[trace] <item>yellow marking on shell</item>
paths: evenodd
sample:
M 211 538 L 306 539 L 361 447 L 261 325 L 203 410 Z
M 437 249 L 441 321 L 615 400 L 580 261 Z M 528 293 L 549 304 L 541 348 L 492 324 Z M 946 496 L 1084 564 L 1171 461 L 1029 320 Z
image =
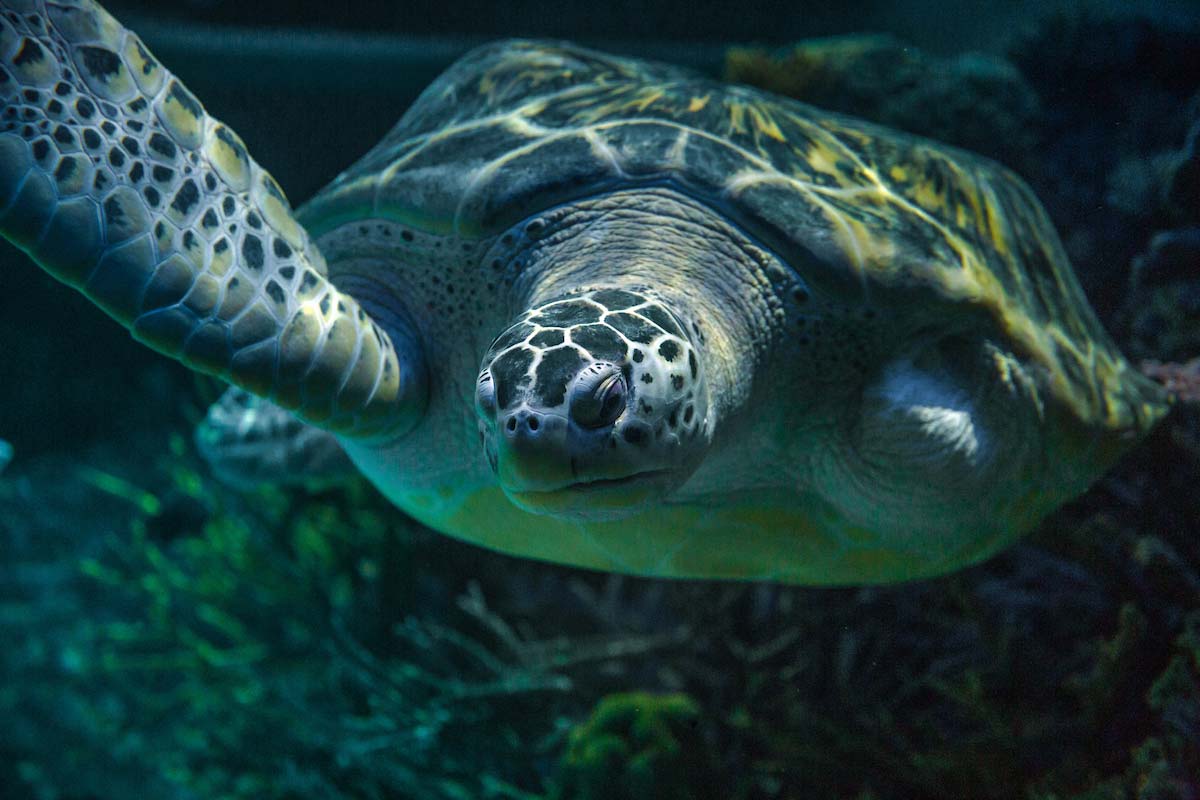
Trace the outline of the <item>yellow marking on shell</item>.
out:
M 838 179 L 838 183 L 844 183 L 843 176 L 837 166 L 838 156 L 825 142 L 817 141 L 805 154 L 805 161 L 816 171 L 831 175 Z
M 754 105 L 749 105 L 748 112 L 756 130 L 772 139 L 781 142 L 785 141 L 785 137 L 775 121 L 766 110 Z
M 903 167 L 899 165 L 893 165 L 889 170 L 889 176 L 894 180 L 898 182 L 907 182 L 909 178 L 907 170 Z
M 630 100 L 627 106 L 639 112 L 643 112 L 664 96 L 664 89 L 651 87 L 645 90 L 641 93 Z
M 149 97 L 156 96 L 165 79 L 165 71 L 144 46 L 139 37 L 131 33 L 126 37 L 123 49 L 124 60 L 142 93 Z
M 983 205 L 986 222 L 986 229 L 990 234 L 991 242 L 998 254 L 1005 257 L 1009 255 L 1009 247 L 1005 232 L 1005 220 L 997 214 L 996 198 L 992 194 Z
M 195 149 L 201 145 L 204 139 L 203 108 L 193 95 L 176 78 L 171 78 L 167 86 L 165 94 L 157 104 L 156 112 L 159 118 L 177 144 L 188 149 Z
M 912 194 L 913 201 L 925 210 L 935 213 L 944 209 L 945 203 L 945 196 L 937 190 L 932 182 L 927 180 L 919 180 L 914 184 Z
M 694 113 L 701 111 L 706 107 L 710 100 L 712 94 L 707 94 L 702 97 L 691 96 L 687 109 L 689 112 Z
M 249 158 L 244 144 L 238 135 L 226 126 L 209 118 L 209 129 L 204 137 L 204 154 L 222 179 L 234 192 L 243 192 L 249 189 L 252 175 Z
M 745 120 L 745 105 L 737 101 L 730 101 L 728 105 L 729 119 L 730 130 L 735 133 L 746 133 Z

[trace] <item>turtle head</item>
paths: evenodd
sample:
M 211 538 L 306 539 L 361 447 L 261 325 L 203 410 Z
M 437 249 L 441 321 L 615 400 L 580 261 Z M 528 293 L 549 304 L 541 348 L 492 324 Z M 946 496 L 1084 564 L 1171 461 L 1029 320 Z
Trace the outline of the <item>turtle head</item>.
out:
M 529 511 L 569 518 L 620 518 L 654 504 L 684 483 L 702 459 L 711 441 L 712 428 L 703 365 L 684 327 L 663 302 L 639 289 L 597 289 L 550 301 L 527 311 L 495 340 L 483 360 L 477 383 L 476 406 L 481 442 L 504 491 L 515 504 Z

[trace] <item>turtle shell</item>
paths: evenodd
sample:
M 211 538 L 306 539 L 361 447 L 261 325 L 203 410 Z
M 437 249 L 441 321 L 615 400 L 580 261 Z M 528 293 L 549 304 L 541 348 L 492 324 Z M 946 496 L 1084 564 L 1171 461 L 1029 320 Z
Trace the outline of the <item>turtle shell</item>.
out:
M 382 141 L 299 213 L 314 237 L 350 219 L 388 218 L 428 231 L 472 239 L 490 236 L 543 209 L 579 197 L 640 185 L 669 185 L 717 209 L 802 272 L 804 281 L 846 303 L 885 304 L 901 331 L 986 326 L 1026 363 L 1042 370 L 1048 390 L 1085 426 L 1112 430 L 1145 429 L 1163 413 L 1162 392 L 1127 364 L 1089 307 L 1051 222 L 1027 186 L 1010 171 L 983 157 L 753 89 L 714 82 L 684 69 L 598 53 L 567 44 L 509 41 L 471 51 L 432 84 Z

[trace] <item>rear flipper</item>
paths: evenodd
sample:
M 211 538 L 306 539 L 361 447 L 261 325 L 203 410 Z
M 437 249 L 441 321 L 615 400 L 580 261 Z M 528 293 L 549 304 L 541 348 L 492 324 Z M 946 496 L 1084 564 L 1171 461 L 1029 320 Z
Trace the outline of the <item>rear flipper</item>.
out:
M 229 389 L 209 410 L 196 432 L 195 441 L 202 456 L 222 482 L 240 488 L 260 483 L 295 485 L 311 482 L 332 482 L 346 480 L 355 474 L 355 468 L 333 435 L 302 422 L 290 412 L 266 400 L 235 387 Z
M 1141 365 L 1142 372 L 1159 383 L 1180 402 L 1200 405 L 1200 356 L 1185 363 L 1164 363 L 1156 361 L 1144 361 Z

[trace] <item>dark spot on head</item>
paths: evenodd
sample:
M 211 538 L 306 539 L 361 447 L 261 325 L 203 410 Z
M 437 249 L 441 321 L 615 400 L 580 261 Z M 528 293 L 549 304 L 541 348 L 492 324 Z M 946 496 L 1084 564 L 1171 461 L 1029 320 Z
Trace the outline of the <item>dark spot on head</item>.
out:
M 162 184 L 168 184 L 173 180 L 175 173 L 172 168 L 161 165 L 156 165 L 152 167 L 152 177 L 155 182 Z
M 414 236 L 412 232 L 408 230 L 403 230 L 401 233 L 401 238 L 406 242 L 411 242 L 414 240 Z
M 600 323 L 571 328 L 570 334 L 572 342 L 587 350 L 594 358 L 603 360 L 616 361 L 624 357 L 628 348 L 626 342 L 609 326 Z
M 69 129 L 65 126 L 60 125 L 55 128 L 53 135 L 55 140 L 61 144 L 68 145 L 73 145 L 75 142 L 75 138 Z
M 103 191 L 107 186 L 109 182 L 109 179 L 103 171 L 97 170 L 94 175 L 93 184 L 94 188 L 98 191 Z
M 211 208 L 207 208 L 201 219 L 201 225 L 207 229 L 216 229 L 219 225 L 219 221 L 215 211 Z
M 641 344 L 649 344 L 662 333 L 659 330 L 642 318 L 632 313 L 620 312 L 605 315 L 604 321 L 618 331 L 629 340 Z
M 32 143 L 32 152 L 34 159 L 40 162 L 46 158 L 49 152 L 50 146 L 47 140 L 39 138 L 39 139 Z
M 260 230 L 262 227 L 262 220 L 256 212 L 250 211 L 246 216 L 246 222 L 249 227 L 256 230 Z
M 688 360 L 691 377 L 695 379 L 698 373 L 698 366 L 694 350 L 689 350 L 688 355 Z
M 593 305 L 580 301 L 566 301 L 547 306 L 533 316 L 533 321 L 543 326 L 560 327 L 566 327 L 591 323 L 599 321 L 601 311 Z
M 223 200 L 222 205 L 222 209 L 225 216 L 229 217 L 233 216 L 236 210 L 236 204 L 233 195 L 227 195 Z
M 210 194 L 216 191 L 218 187 L 218 182 L 216 176 L 211 172 L 205 172 L 204 179 L 206 189 Z
M 643 351 L 637 348 L 634 348 L 631 355 L 632 360 L 636 363 L 641 363 L 644 359 L 644 355 Z
M 292 254 L 292 249 L 286 242 L 279 238 L 275 238 L 273 241 L 273 250 L 276 257 L 282 259 L 288 259 Z
M 686 408 L 683 419 L 685 424 L 690 424 L 694 416 L 694 406 L 689 404 Z
M 132 156 L 136 156 L 140 154 L 140 144 L 132 137 L 126 136 L 121 139 L 122 147 Z
M 141 181 L 144 176 L 144 168 L 142 163 L 139 161 L 133 164 L 129 173 L 129 178 L 131 182 L 136 183 Z
M 83 142 L 86 148 L 90 150 L 95 150 L 101 147 L 102 140 L 99 134 L 93 128 L 86 128 L 83 132 Z
M 242 244 L 242 254 L 248 268 L 254 271 L 262 270 L 264 262 L 264 254 L 261 240 L 257 236 L 247 235 Z
M 653 375 L 648 372 L 642 374 L 641 378 L 640 378 L 642 382 L 648 384 L 653 383 L 654 379 Z
M 534 357 L 534 351 L 521 347 L 507 351 L 489 365 L 495 383 L 497 407 L 501 409 L 507 408 L 514 399 L 516 389 L 526 377 Z
M 494 352 L 502 351 L 514 345 L 524 341 L 535 330 L 533 326 L 526 323 L 519 323 L 501 334 L 493 343 L 490 349 Z
M 658 305 L 653 304 L 638 310 L 639 313 L 652 321 L 664 331 L 679 337 L 683 335 L 676 323 L 668 313 Z
M 309 291 L 317 285 L 319 281 L 318 276 L 312 270 L 306 270 L 302 278 L 299 290 L 302 292 Z
M 197 243 L 197 238 L 192 230 L 186 230 L 183 235 L 182 242 L 185 249 L 191 249 L 195 247 Z
M 530 340 L 530 344 L 543 349 L 557 346 L 563 343 L 565 336 L 562 330 L 556 329 L 547 329 L 539 332 Z
M 63 103 L 57 99 L 51 99 L 47 104 L 47 110 L 50 114 L 57 115 L 63 111 Z
M 119 169 L 125 164 L 126 158 L 123 152 L 114 146 L 109 152 L 108 157 L 109 163 L 114 167 Z
M 683 377 L 678 374 L 672 374 L 671 379 L 672 385 L 675 390 L 681 390 L 683 387 L 685 382 Z
M 228 240 L 222 237 L 215 242 L 213 248 L 215 254 L 221 254 L 227 251 L 230 246 Z
M 95 107 L 91 100 L 85 97 L 80 97 L 75 104 L 75 109 L 81 119 L 86 120 L 91 118 L 95 113 Z
M 138 96 L 127 104 L 127 107 L 132 114 L 137 114 L 145 110 L 148 104 L 146 98 Z M 138 130 L 142 129 L 140 122 Z
M 535 390 L 541 402 L 548 407 L 558 406 L 563 402 L 568 384 L 587 362 L 574 347 L 562 346 L 545 352 L 536 370 L 536 383 Z
M 629 443 L 634 445 L 643 446 L 648 443 L 649 437 L 647 428 L 642 424 L 631 423 L 626 425 L 622 433 L 624 440 Z
M 669 362 L 673 362 L 680 354 L 680 348 L 674 340 L 668 339 L 662 342 L 658 349 L 659 355 Z
M 157 208 L 161 200 L 161 196 L 159 192 L 155 187 L 147 185 L 148 186 L 143 187 L 143 194 L 148 204 L 153 208 Z

